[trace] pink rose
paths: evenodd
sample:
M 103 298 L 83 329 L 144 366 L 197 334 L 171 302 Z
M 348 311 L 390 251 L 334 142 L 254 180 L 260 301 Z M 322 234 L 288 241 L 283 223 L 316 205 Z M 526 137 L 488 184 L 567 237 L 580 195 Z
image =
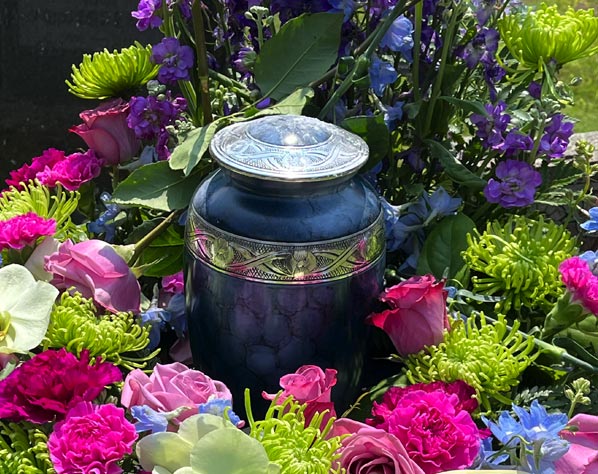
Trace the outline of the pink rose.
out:
M 446 305 L 447 293 L 442 282 L 435 282 L 435 278 L 431 275 L 413 277 L 388 289 L 380 298 L 381 301 L 388 303 L 391 308 L 380 313 L 375 313 L 368 316 L 367 321 L 373 325 L 384 330 L 390 337 L 399 355 L 404 356 L 417 353 L 427 346 L 440 344 L 444 337 L 444 330 L 449 328 Z
M 148 406 L 158 412 L 169 412 L 187 406 L 190 410 L 184 410 L 175 420 L 180 422 L 192 415 L 197 413 L 197 404 L 206 403 L 210 397 L 222 399 L 232 400 L 232 395 L 224 383 L 212 379 L 200 371 L 190 369 L 183 364 L 176 362 L 165 365 L 157 364 L 150 376 L 138 369 L 134 370 L 128 374 L 125 380 L 121 395 L 121 404 L 128 408 L 135 406 Z
M 386 431 L 394 435 L 402 442 L 410 457 L 427 474 L 434 474 L 447 470 L 465 469 L 470 467 L 479 453 L 482 436 L 467 409 L 473 408 L 459 397 L 467 393 L 456 386 L 447 391 L 441 386 L 433 390 L 425 384 L 418 384 L 415 389 L 392 387 L 389 394 L 385 394 L 381 403 L 375 403 L 372 412 L 375 418 L 366 420 L 368 424 Z
M 80 117 L 85 123 L 71 127 L 70 131 L 79 135 L 87 144 L 103 161 L 105 165 L 115 165 L 130 160 L 136 153 L 140 146 L 140 142 L 136 137 L 134 131 L 128 127 L 126 120 L 129 110 L 129 104 L 119 98 L 104 103 L 94 109 L 81 112 Z
M 95 302 L 112 312 L 126 312 L 130 311 L 138 313 L 140 309 L 140 286 L 135 276 L 126 263 L 108 243 L 98 240 L 90 240 L 74 244 L 67 239 L 59 248 L 58 252 L 45 258 L 45 270 L 54 275 L 51 283 L 60 289 L 67 289 L 74 286 L 85 298 L 93 298 Z
M 569 420 L 568 426 L 573 426 L 577 428 L 577 431 L 562 430 L 560 434 L 561 438 L 568 440 L 570 444 L 569 451 L 564 455 L 555 462 L 556 474 L 594 474 L 598 473 L 598 416 L 586 414 L 578 414 Z
M 330 436 L 351 435 L 343 439 L 338 463 L 346 470 L 346 474 L 424 474 L 423 470 L 414 462 L 410 458 L 403 444 L 393 435 L 387 432 L 350 419 L 342 418 L 335 421 Z
M 321 413 L 328 409 L 328 413 L 324 418 L 322 424 L 326 423 L 330 417 L 335 417 L 336 413 L 331 398 L 331 392 L 332 388 L 337 382 L 336 377 L 337 371 L 333 369 L 328 369 L 324 372 L 320 367 L 312 365 L 306 365 L 299 368 L 295 373 L 284 375 L 280 380 L 280 385 L 283 391 L 277 402 L 282 403 L 287 397 L 292 396 L 301 404 L 308 404 L 304 413 L 307 425 L 316 413 Z M 268 394 L 263 391 L 262 395 L 265 400 L 273 400 L 277 394 Z
M 81 402 L 69 411 L 65 420 L 57 423 L 49 437 L 47 445 L 52 463 L 58 474 L 86 473 L 103 474 L 119 474 L 123 472 L 118 463 L 125 455 L 132 453 L 133 445 L 137 438 L 137 434 L 133 425 L 125 419 L 124 410 L 111 404 L 95 405 L 89 402 Z

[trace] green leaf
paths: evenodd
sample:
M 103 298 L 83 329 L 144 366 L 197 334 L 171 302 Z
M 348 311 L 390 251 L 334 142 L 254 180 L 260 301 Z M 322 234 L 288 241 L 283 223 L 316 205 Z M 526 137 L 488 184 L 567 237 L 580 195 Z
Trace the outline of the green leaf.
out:
M 182 229 L 176 223 L 170 226 L 161 234 L 142 252 L 138 263 L 136 266 L 136 273 L 146 275 L 144 276 L 161 277 L 174 274 L 181 270 L 183 265 L 184 241 L 182 234 L 176 229 Z
M 431 156 L 438 159 L 443 167 L 447 175 L 455 182 L 461 184 L 474 190 L 482 190 L 486 184 L 486 181 L 475 174 L 468 169 L 448 150 L 440 143 L 433 140 L 428 139 L 424 140 L 430 152 Z
M 184 175 L 188 176 L 199 162 L 208 148 L 211 140 L 220 125 L 220 121 L 216 121 L 191 131 L 182 143 L 177 146 L 173 151 L 168 162 L 171 170 L 184 170 Z
M 121 205 L 129 205 L 145 207 L 168 212 L 181 209 L 187 207 L 196 188 L 199 184 L 205 171 L 201 166 L 197 168 L 186 178 L 181 171 L 171 169 L 167 161 L 161 161 L 140 167 L 118 185 L 113 194 L 112 202 Z
M 336 62 L 340 40 L 340 32 L 343 19 L 343 14 L 324 12 L 310 15 L 302 15 L 285 23 L 277 34 L 265 43 L 256 61 L 254 69 L 255 79 L 264 97 L 268 97 L 279 100 L 322 76 Z
M 369 158 L 367 163 L 362 167 L 361 171 L 366 171 L 374 166 L 385 157 L 388 153 L 390 145 L 390 133 L 381 114 L 376 116 L 357 116 L 346 119 L 340 124 L 343 128 L 359 136 L 367 142 L 369 149 Z
M 304 87 L 295 91 L 290 95 L 271 107 L 261 110 L 251 116 L 253 117 L 251 118 L 269 115 L 300 115 L 308 102 L 314 95 L 314 90 L 308 87 Z
M 447 96 L 440 96 L 439 99 L 451 104 L 461 109 L 465 112 L 481 114 L 482 115 L 487 116 L 488 114 L 482 102 L 478 101 L 465 100 Z
M 594 366 L 597 372 L 598 370 L 598 358 L 589 352 L 581 345 L 575 340 L 568 337 L 555 337 L 552 341 L 554 345 L 566 349 L 569 353 L 590 364 Z
M 461 254 L 468 246 L 466 236 L 475 228 L 475 224 L 470 218 L 463 214 L 458 214 L 451 216 L 445 217 L 431 231 L 425 241 L 418 262 L 417 274 L 422 274 L 431 273 L 437 278 L 441 278 L 446 277 L 450 279 L 456 275 L 465 264 Z

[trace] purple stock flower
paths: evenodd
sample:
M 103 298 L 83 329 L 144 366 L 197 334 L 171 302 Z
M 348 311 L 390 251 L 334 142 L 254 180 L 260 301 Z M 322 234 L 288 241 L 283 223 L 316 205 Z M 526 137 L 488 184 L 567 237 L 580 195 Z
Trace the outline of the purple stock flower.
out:
M 251 71 L 254 65 L 257 58 L 257 55 L 254 49 L 251 47 L 244 46 L 238 51 L 236 58 L 233 62 L 236 70 L 242 73 L 246 73 Z
M 532 81 L 529 85 L 528 87 L 528 91 L 531 97 L 536 99 L 540 99 L 541 97 L 542 85 L 536 81 Z
M 166 37 L 158 44 L 153 46 L 152 50 L 151 61 L 156 64 L 161 64 L 158 74 L 158 80 L 164 84 L 172 84 L 179 80 L 190 80 L 189 71 L 193 66 L 194 57 L 192 48 L 185 45 L 181 46 L 177 38 L 171 37 Z
M 574 123 L 570 122 L 563 122 L 565 116 L 559 113 L 552 116 L 551 120 L 545 128 L 544 131 L 545 132 L 540 141 L 539 154 L 543 154 L 550 158 L 559 158 L 563 156 L 568 146 L 570 138 L 573 132 Z
M 473 0 L 472 4 L 475 9 L 476 13 L 476 17 L 480 26 L 482 26 L 487 22 L 495 8 L 496 0 Z
M 504 142 L 500 149 L 505 152 L 505 155 L 509 157 L 514 155 L 520 151 L 530 151 L 533 149 L 534 143 L 533 139 L 528 135 L 524 134 L 517 129 L 513 129 L 508 132 L 505 138 Z
M 495 29 L 491 29 L 483 27 L 472 40 L 459 51 L 457 55 L 463 59 L 468 68 L 472 69 L 478 65 L 481 62 L 489 65 L 494 63 L 494 56 L 498 48 L 499 32 Z
M 528 163 L 515 160 L 507 160 L 498 164 L 496 168 L 496 176 L 498 179 L 491 178 L 484 189 L 484 194 L 488 202 L 496 203 L 505 208 L 520 207 L 528 206 L 534 202 L 534 197 L 537 187 L 541 184 L 542 180 L 541 175 Z
M 180 11 L 182 15 L 185 19 L 190 19 L 192 15 L 191 8 L 194 0 L 167 0 L 168 5 L 172 8 L 173 4 L 178 4 L 179 6 Z
M 378 96 L 382 96 L 384 91 L 385 86 L 394 83 L 398 77 L 398 75 L 392 64 L 381 60 L 375 55 L 373 55 L 369 69 L 370 85 L 374 92 Z
M 504 143 L 504 134 L 511 118 L 509 114 L 503 114 L 507 107 L 505 103 L 501 101 L 495 106 L 489 104 L 485 105 L 485 109 L 488 115 L 472 114 L 470 117 L 471 122 L 477 127 L 476 135 L 482 140 L 482 145 L 487 148 L 496 149 L 501 149 Z
M 162 18 L 157 13 L 160 9 L 162 4 L 162 0 L 140 0 L 138 4 L 138 10 L 131 12 L 131 16 L 137 19 L 136 25 L 139 31 L 144 31 L 150 28 L 156 28 L 162 25 Z
M 407 61 L 412 62 L 413 60 L 412 52 L 414 44 L 413 35 L 414 30 L 413 25 L 410 20 L 403 15 L 396 18 L 380 42 L 380 46 L 389 48 L 392 52 L 400 52 Z
M 181 114 L 186 107 L 186 101 L 182 98 L 176 98 L 172 100 L 167 96 L 161 101 L 154 96 L 140 97 L 132 97 L 130 103 L 130 111 L 126 121 L 128 125 L 135 133 L 138 138 L 151 140 L 159 136 L 164 131 L 166 126 L 172 124 Z

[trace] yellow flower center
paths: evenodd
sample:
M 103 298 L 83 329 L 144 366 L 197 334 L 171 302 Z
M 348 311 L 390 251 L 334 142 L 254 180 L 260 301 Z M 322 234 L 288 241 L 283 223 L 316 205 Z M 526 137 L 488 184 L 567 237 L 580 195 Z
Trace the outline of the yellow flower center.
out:
M 11 316 L 9 312 L 7 311 L 0 311 L 0 342 L 4 340 L 8 332 L 10 325 Z

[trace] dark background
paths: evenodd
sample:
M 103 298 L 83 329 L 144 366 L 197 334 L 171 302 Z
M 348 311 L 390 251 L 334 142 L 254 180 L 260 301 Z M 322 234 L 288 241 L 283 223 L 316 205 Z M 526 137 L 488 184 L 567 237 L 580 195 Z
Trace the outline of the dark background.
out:
M 140 32 L 135 28 L 135 21 L 129 13 L 137 7 L 137 0 L 0 0 L 0 190 L 5 186 L 3 181 L 11 170 L 39 155 L 46 148 L 54 147 L 71 153 L 86 145 L 79 137 L 67 131 L 71 126 L 81 122 L 78 115 L 81 110 L 96 108 L 98 101 L 80 99 L 69 93 L 65 80 L 70 78 L 72 64 L 80 65 L 84 53 L 92 53 L 106 48 L 110 51 L 130 46 L 135 39 L 144 44 L 155 42 L 159 37 L 157 30 Z

